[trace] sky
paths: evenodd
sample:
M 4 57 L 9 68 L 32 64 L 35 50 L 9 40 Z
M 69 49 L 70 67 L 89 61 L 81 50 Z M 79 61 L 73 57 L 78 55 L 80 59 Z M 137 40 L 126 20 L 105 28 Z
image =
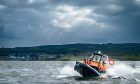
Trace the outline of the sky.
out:
M 95 44 L 108 43 L 139 43 L 140 41 L 140 0 L 0 0 L 0 47 L 22 47 L 29 46 L 50 45 L 69 44 L 78 43 L 91 43 Z

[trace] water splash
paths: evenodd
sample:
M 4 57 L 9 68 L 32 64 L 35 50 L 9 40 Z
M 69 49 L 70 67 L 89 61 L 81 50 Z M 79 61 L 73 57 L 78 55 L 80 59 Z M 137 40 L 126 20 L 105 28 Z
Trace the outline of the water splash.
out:
M 61 69 L 59 70 L 60 74 L 56 77 L 58 78 L 62 78 L 76 76 L 81 76 L 75 71 L 74 70 L 74 66 L 70 65 L 67 65 L 65 66 Z
M 75 70 L 74 72 L 73 66 L 65 66 L 61 69 L 60 74 L 64 74 L 75 75 Z
M 109 67 L 108 69 L 107 76 L 113 78 L 124 77 L 125 78 L 129 77 L 129 76 L 134 74 L 135 73 L 140 73 L 139 68 L 134 67 L 130 65 L 122 63 L 123 62 L 118 62 L 118 63 L 114 65 Z
M 134 74 L 135 73 L 140 73 L 139 69 L 140 71 L 140 68 L 135 68 L 128 64 L 126 64 L 122 62 L 117 62 L 115 65 L 111 66 L 109 66 L 108 71 L 107 73 L 101 76 L 101 78 L 108 78 L 106 77 L 113 78 L 125 78 L 129 77 L 129 76 Z M 74 64 L 69 64 L 67 65 L 66 65 L 60 69 L 59 70 L 59 75 L 57 75 L 57 78 L 61 78 L 72 77 L 77 76 L 81 77 L 81 75 L 75 71 L 74 70 Z

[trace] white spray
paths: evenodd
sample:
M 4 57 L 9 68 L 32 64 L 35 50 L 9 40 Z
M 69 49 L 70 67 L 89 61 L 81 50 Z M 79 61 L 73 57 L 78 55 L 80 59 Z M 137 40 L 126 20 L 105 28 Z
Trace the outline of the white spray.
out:
M 56 77 L 59 78 L 69 77 L 76 76 L 80 76 L 80 74 L 75 71 L 74 70 L 74 66 L 70 65 L 67 65 L 65 66 L 61 69 L 59 70 L 60 74 Z
M 132 74 L 136 72 L 136 70 L 132 67 L 129 65 L 122 62 L 117 62 L 117 63 L 113 65 L 108 67 L 108 70 L 106 74 L 105 75 L 105 76 L 113 78 L 124 77 L 125 78 L 127 76 Z M 80 74 L 75 71 L 74 70 L 74 65 L 67 65 L 65 66 L 61 69 L 58 71 L 60 72 L 59 76 L 56 77 L 60 78 L 74 76 L 79 76 L 80 78 Z
M 133 73 L 133 68 L 131 66 L 124 64 L 120 63 L 122 64 L 116 64 L 112 66 L 111 65 L 108 69 L 107 76 L 109 76 L 113 78 L 122 77 L 129 75 Z

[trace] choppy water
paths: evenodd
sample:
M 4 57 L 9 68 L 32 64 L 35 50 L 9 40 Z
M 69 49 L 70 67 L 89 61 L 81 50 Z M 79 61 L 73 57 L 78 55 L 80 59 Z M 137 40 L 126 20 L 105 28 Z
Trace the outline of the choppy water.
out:
M 109 68 L 108 71 L 108 72 L 104 78 L 97 79 L 89 78 L 83 78 L 76 72 L 73 69 L 75 62 L 73 61 L 69 62 L 65 61 L 0 61 L 0 84 L 140 84 L 140 61 L 118 61 L 115 66 Z

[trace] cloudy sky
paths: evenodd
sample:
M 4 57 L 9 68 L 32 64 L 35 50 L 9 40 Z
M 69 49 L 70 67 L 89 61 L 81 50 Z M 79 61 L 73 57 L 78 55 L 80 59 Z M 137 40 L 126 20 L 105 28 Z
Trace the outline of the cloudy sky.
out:
M 48 45 L 60 44 L 81 43 L 135 43 L 139 43 L 140 41 L 140 0 L 0 0 L 0 47 L 4 46 L 5 47 L 29 46 Z

